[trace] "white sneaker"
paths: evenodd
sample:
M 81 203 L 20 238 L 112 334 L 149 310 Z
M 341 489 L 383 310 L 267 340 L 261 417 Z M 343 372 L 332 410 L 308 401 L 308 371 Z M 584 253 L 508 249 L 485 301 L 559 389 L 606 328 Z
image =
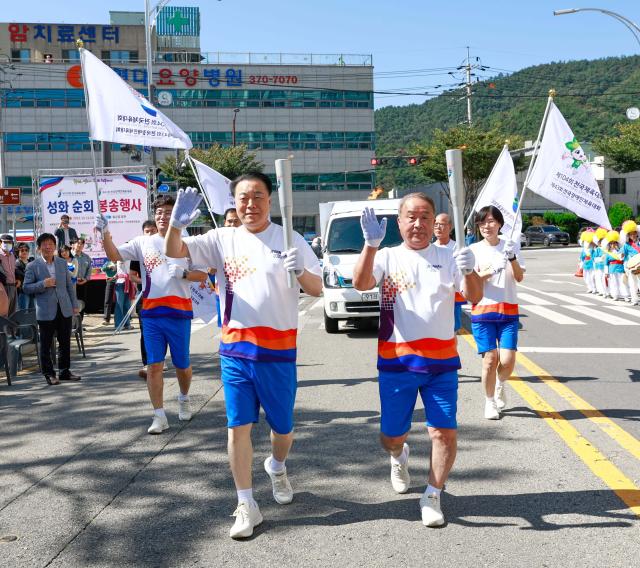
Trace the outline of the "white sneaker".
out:
M 506 407 L 507 400 L 506 395 L 506 387 L 505 385 L 506 381 L 496 380 L 495 394 L 494 398 L 495 400 L 497 409 L 500 411 Z
M 288 504 L 292 502 L 293 498 L 293 490 L 287 476 L 286 467 L 283 472 L 275 473 L 271 471 L 270 466 L 271 457 L 269 455 L 264 462 L 264 468 L 271 479 L 273 496 L 275 500 L 278 504 Z
M 424 493 L 420 500 L 422 523 L 428 527 L 436 527 L 444 525 L 445 521 L 440 504 L 440 496 L 433 494 L 428 494 Z
M 169 429 L 169 425 L 168 420 L 166 416 L 162 417 L 155 415 L 154 416 L 151 426 L 147 429 L 149 434 L 160 434 L 165 430 Z
M 407 456 L 407 460 L 404 464 L 400 464 L 391 460 L 391 472 L 390 476 L 391 480 L 391 484 L 395 492 L 402 494 L 406 493 L 410 486 L 410 477 L 408 465 L 409 447 L 407 443 L 405 443 L 403 449 Z
M 485 408 L 484 415 L 485 419 L 492 420 L 497 420 L 501 417 L 497 407 L 495 400 L 487 400 L 485 404 Z
M 252 536 L 254 528 L 262 523 L 263 519 L 257 503 L 250 504 L 246 502 L 241 502 L 238 505 L 232 516 L 236 518 L 235 522 L 229 533 L 231 538 L 246 538 Z
M 190 403 L 190 399 L 182 400 L 178 399 L 179 404 L 179 408 L 178 417 L 180 421 L 190 421 L 192 417 L 192 412 Z

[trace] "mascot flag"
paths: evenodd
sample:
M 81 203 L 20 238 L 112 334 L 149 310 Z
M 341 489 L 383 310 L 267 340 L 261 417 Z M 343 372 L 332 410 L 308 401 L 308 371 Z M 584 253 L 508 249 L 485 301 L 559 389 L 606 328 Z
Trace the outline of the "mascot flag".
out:
M 539 152 L 531 176 L 527 185 L 533 191 L 549 200 L 602 227 L 611 228 L 600 190 L 592 172 L 585 153 L 562 115 L 553 102 L 551 104 Z
M 192 145 L 190 138 L 176 125 L 159 111 L 146 99 L 129 85 L 116 73 L 90 52 L 85 49 L 80 49 L 89 121 L 89 135 L 91 139 L 118 143 L 177 149 L 191 149 Z
M 504 224 L 501 230 L 503 234 L 509 236 L 513 233 L 512 241 L 519 242 L 519 235 L 522 229 L 522 219 L 518 210 L 517 185 L 516 176 L 513 162 L 507 146 L 505 145 L 488 178 L 474 207 L 475 212 L 483 207 L 491 205 L 499 209 L 504 217 Z

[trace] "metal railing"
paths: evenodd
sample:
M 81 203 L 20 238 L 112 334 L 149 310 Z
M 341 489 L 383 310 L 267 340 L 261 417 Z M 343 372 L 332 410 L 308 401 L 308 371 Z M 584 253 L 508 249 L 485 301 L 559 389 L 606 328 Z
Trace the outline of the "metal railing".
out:
M 233 64 L 238 65 L 283 65 L 303 66 L 307 65 L 330 66 L 373 66 L 372 55 L 362 54 L 316 54 L 231 52 L 175 51 L 171 52 L 162 51 L 154 53 L 154 64 L 181 64 L 186 63 L 208 65 Z M 79 59 L 71 59 L 53 58 L 45 62 L 42 57 L 33 57 L 29 60 L 8 58 L 7 63 L 34 63 L 45 64 L 49 63 L 58 64 L 79 63 Z M 143 64 L 146 60 L 139 56 L 137 59 L 123 60 L 116 58 L 103 60 L 109 65 Z

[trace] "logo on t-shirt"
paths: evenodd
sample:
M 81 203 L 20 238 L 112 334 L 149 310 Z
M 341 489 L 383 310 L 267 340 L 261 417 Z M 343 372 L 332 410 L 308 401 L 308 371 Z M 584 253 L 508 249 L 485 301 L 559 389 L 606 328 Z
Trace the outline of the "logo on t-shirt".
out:
M 274 259 L 280 259 L 284 258 L 285 255 L 283 255 L 282 251 L 276 250 L 271 250 L 271 253 Z

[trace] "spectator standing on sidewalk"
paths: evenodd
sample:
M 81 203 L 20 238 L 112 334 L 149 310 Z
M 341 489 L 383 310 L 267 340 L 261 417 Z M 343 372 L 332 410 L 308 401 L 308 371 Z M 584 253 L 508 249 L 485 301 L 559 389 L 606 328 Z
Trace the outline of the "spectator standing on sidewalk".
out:
M 54 255 L 56 247 L 56 240 L 53 234 L 43 233 L 37 238 L 37 244 L 40 254 L 36 259 L 28 264 L 25 275 L 24 288 L 26 293 L 35 295 L 36 315 L 40 336 L 40 359 L 46 382 L 50 385 L 59 384 L 59 380 L 80 380 L 81 377 L 73 374 L 70 369 L 70 352 L 72 316 L 78 313 L 77 299 L 66 261 Z M 51 356 L 51 350 L 54 334 L 58 337 L 58 359 L 59 373 L 56 377 Z
M 5 287 L 9 302 L 8 309 L 8 314 L 11 315 L 15 312 L 17 303 L 16 272 L 16 258 L 13 252 L 13 247 L 14 243 L 13 236 L 9 234 L 2 234 L 0 237 L 1 246 L 0 247 L 0 262 L 6 278 Z
M 55 236 L 58 248 L 63 245 L 71 246 L 73 242 L 78 239 L 78 235 L 75 229 L 70 226 L 70 217 L 65 214 L 60 217 L 60 223 L 59 227 L 55 230 Z
M 85 240 L 84 238 L 79 238 L 72 244 L 72 252 L 73 258 L 77 263 L 77 276 L 76 291 L 78 299 L 83 301 L 86 305 L 88 284 L 91 278 L 92 264 L 91 257 L 84 252 Z

